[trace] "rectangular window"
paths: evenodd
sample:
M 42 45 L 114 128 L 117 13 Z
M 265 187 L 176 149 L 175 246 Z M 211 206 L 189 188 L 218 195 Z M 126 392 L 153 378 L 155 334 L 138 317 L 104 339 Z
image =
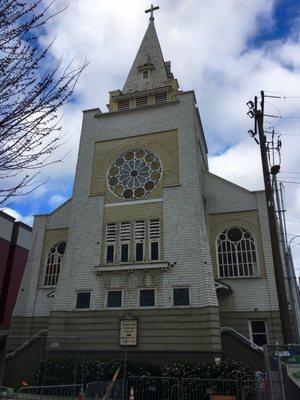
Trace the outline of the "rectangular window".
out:
M 135 261 L 144 261 L 144 252 L 145 232 L 145 221 L 136 221 L 135 224 Z
M 249 321 L 250 335 L 251 339 L 256 345 L 261 347 L 262 346 L 267 343 L 267 331 L 266 322 L 263 320 L 252 320 L 254 321 Z
M 130 222 L 123 222 L 121 223 L 120 232 L 120 250 L 121 254 L 120 258 L 122 263 L 124 263 L 129 262 L 129 249 L 130 237 L 130 233 L 131 227 Z
M 154 261 L 159 260 L 159 246 L 158 242 L 151 242 L 150 251 L 151 249 L 151 261 Z
M 189 288 L 174 288 L 173 291 L 173 305 L 176 306 L 189 306 L 190 304 L 189 292 Z
M 136 261 L 143 261 L 144 259 L 144 244 L 142 243 L 136 243 L 136 252 L 135 257 Z
M 106 252 L 106 262 L 109 263 L 113 263 L 114 261 L 114 245 L 107 245 Z
M 149 72 L 150 71 L 146 70 L 144 71 L 143 72 L 143 79 L 147 79 L 149 76 Z
M 116 223 L 108 223 L 106 227 L 106 253 L 105 255 L 106 263 L 114 263 L 115 256 L 116 238 L 117 232 L 117 228 Z
M 155 293 L 154 289 L 141 289 L 140 292 L 140 307 L 151 307 L 155 305 Z
M 125 110 L 129 110 L 129 100 L 124 100 L 122 101 L 118 101 L 118 110 L 121 111 Z
M 150 220 L 149 225 L 149 238 L 150 244 L 149 243 L 150 252 L 150 260 L 153 261 L 159 260 L 160 256 L 159 255 L 159 251 L 160 231 L 160 221 L 158 220 Z
M 161 94 L 156 94 L 155 97 L 155 103 L 158 104 L 164 103 L 167 102 L 167 93 L 159 93 Z
M 76 309 L 89 309 L 90 307 L 91 292 L 87 292 L 89 291 L 85 292 L 78 292 L 77 294 Z
M 136 107 L 140 107 L 147 106 L 148 104 L 148 97 L 139 97 L 141 98 L 137 98 L 136 101 Z
M 121 262 L 123 263 L 127 263 L 129 260 L 129 244 L 125 243 L 126 244 L 121 244 Z
M 122 290 L 111 290 L 107 292 L 107 307 L 110 308 L 118 308 L 122 307 Z

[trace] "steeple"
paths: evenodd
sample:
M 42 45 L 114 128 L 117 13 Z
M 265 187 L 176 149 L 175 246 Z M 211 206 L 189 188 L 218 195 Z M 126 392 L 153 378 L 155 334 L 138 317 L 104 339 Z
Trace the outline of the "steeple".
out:
M 123 94 L 144 90 L 150 90 L 152 89 L 166 86 L 168 78 L 167 74 L 166 67 L 158 38 L 155 27 L 153 15 L 151 13 L 149 24 L 136 56 L 122 91 Z
M 178 84 L 171 71 L 171 64 L 169 61 L 165 62 L 163 56 L 155 27 L 153 12 L 159 8 L 152 5 L 150 9 L 145 11 L 146 13 L 151 12 L 147 29 L 130 70 L 122 91 L 118 90 L 110 92 L 110 102 L 109 107 L 110 111 L 123 110 L 134 108 L 142 104 L 143 106 L 150 105 L 157 103 L 155 96 L 160 100 L 165 99 L 164 101 L 170 101 L 175 99 L 178 88 Z M 138 98 L 143 98 L 143 101 L 132 101 Z M 147 102 L 145 99 L 147 96 Z

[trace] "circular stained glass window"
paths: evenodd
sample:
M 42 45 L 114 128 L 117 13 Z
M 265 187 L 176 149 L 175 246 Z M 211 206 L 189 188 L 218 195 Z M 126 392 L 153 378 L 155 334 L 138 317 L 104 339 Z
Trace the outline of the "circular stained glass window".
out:
M 144 149 L 137 149 L 133 148 L 119 155 L 114 161 L 109 168 L 107 176 L 107 184 L 111 192 L 115 195 L 123 199 L 139 199 L 144 197 L 155 189 L 161 180 L 163 171 L 161 161 L 155 154 L 148 150 Z

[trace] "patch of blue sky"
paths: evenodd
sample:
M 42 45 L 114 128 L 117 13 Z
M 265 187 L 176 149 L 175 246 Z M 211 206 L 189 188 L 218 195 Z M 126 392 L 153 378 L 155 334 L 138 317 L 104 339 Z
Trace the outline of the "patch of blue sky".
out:
M 300 15 L 300 4 L 299 0 L 276 0 L 272 12 L 272 22 L 269 22 L 264 19 L 261 19 L 258 15 L 258 26 L 257 35 L 249 38 L 248 47 L 259 47 L 269 41 L 282 40 L 286 39 L 288 37 L 293 37 L 295 33 L 295 29 L 299 21 Z

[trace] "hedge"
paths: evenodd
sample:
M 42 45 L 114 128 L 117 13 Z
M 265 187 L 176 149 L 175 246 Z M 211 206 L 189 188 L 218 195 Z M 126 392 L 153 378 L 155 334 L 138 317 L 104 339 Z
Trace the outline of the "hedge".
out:
M 228 359 L 217 364 L 212 362 L 206 363 L 192 363 L 187 361 L 181 362 L 170 362 L 160 366 L 150 363 L 135 363 L 127 362 L 126 376 L 164 376 L 182 378 L 222 379 L 232 379 L 240 381 L 245 380 L 254 380 L 254 370 L 245 363 Z M 40 362 L 40 368 L 35 372 L 36 384 L 52 385 L 69 384 L 83 382 L 85 383 L 97 381 L 107 382 L 111 379 L 120 364 L 123 370 L 123 362 L 109 359 L 90 361 L 84 364 L 82 362 L 77 364 L 73 361 L 58 360 L 48 361 L 45 369 L 45 362 Z M 121 379 L 123 375 L 122 369 L 118 378 Z

